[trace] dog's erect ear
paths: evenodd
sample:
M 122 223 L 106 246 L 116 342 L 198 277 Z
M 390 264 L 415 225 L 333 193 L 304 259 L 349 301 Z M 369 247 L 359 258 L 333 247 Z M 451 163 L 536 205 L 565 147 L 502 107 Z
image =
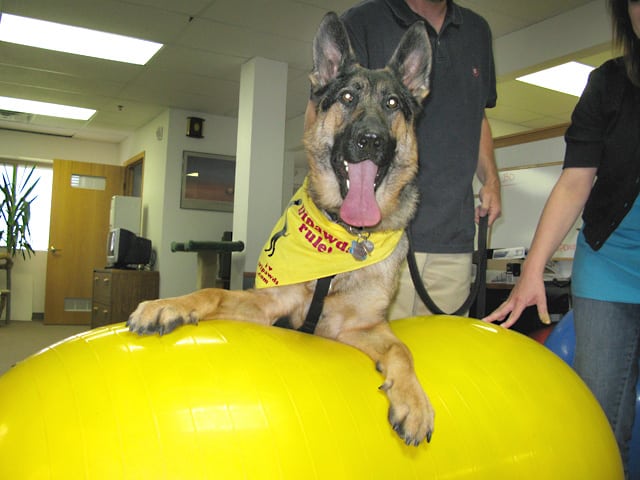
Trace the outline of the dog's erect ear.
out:
M 420 102 L 428 95 L 430 88 L 430 76 L 432 60 L 432 53 L 431 46 L 427 32 L 424 23 L 420 21 L 412 25 L 405 33 L 399 43 L 397 48 L 387 66 L 397 74 L 403 83 L 410 91 L 415 98 Z
M 355 57 L 351 50 L 350 44 L 346 30 L 336 13 L 330 12 L 325 15 L 322 21 L 314 40 L 313 49 L 313 69 L 310 75 L 310 79 L 314 90 L 323 87 L 336 78 L 340 71 L 351 64 L 355 63 Z

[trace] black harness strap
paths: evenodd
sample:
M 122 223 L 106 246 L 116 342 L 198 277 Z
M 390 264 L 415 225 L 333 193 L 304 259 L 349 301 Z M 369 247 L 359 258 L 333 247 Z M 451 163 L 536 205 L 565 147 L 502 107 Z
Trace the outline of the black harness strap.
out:
M 321 314 L 323 309 L 324 300 L 327 295 L 334 276 L 329 276 L 317 280 L 315 291 L 305 320 L 302 326 L 297 330 L 306 333 L 314 333 Z

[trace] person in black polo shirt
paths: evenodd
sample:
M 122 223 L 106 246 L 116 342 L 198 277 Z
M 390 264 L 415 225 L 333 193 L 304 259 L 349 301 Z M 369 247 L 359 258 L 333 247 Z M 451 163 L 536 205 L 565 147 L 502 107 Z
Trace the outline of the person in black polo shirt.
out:
M 449 0 L 368 0 L 349 9 L 342 16 L 356 57 L 363 67 L 375 69 L 384 67 L 393 53 L 402 35 L 416 21 L 425 21 L 432 45 L 433 57 L 431 88 L 416 126 L 419 151 L 419 171 L 417 179 L 421 200 L 411 228 L 411 239 L 418 266 L 429 294 L 439 308 L 448 313 L 456 311 L 464 302 L 469 294 L 475 233 L 474 219 L 487 215 L 490 226 L 501 213 L 500 184 L 494 157 L 491 131 L 484 109 L 495 106 L 497 95 L 491 31 L 483 17 Z M 398 295 L 390 310 L 390 320 L 430 313 L 415 292 L 409 272 L 406 266 L 401 273 Z M 471 185 L 475 174 L 483 185 L 479 193 L 481 204 L 474 210 L 474 193 Z M 307 108 L 307 122 L 312 111 Z

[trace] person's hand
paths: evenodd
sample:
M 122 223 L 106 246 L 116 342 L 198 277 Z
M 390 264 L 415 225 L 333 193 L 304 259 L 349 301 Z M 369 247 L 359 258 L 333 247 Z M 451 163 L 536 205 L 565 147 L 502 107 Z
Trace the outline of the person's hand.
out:
M 547 308 L 547 303 L 543 278 L 538 279 L 521 277 L 514 287 L 507 300 L 489 315 L 481 319 L 486 322 L 492 322 L 506 320 L 501 326 L 508 328 L 515 324 L 526 307 L 533 305 L 537 305 L 538 314 L 541 321 L 545 324 L 551 323 Z
M 475 210 L 475 222 L 479 223 L 479 218 L 488 215 L 488 224 L 490 227 L 501 214 L 501 197 L 499 184 L 495 186 L 487 184 L 480 188 L 479 195 L 480 203 Z

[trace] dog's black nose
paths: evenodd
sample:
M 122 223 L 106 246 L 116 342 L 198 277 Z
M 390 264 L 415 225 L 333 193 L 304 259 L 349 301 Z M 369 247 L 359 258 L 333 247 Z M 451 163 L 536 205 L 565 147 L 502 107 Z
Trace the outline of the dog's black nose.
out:
M 362 158 L 367 157 L 372 159 L 377 158 L 384 149 L 386 141 L 385 141 L 384 137 L 374 132 L 366 132 L 359 134 L 356 140 L 356 144 L 359 151 L 359 156 Z
M 359 138 L 357 142 L 359 148 L 364 149 L 370 148 L 379 149 L 383 142 L 379 135 L 375 133 L 363 133 Z

